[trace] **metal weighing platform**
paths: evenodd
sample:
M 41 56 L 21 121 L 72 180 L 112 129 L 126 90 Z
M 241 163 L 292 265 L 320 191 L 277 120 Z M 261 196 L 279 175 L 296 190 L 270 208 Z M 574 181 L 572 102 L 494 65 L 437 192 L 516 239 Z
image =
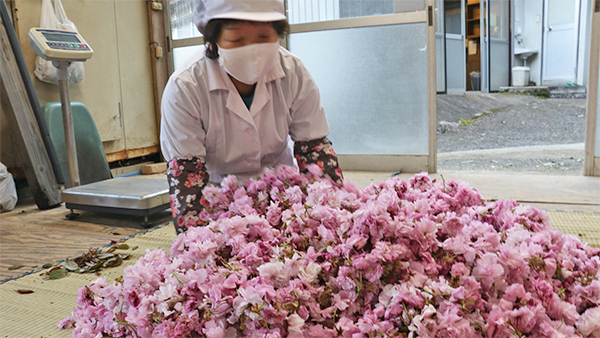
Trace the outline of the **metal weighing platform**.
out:
M 169 195 L 169 189 L 167 179 L 152 179 L 129 177 L 123 178 L 115 178 L 75 187 L 67 189 L 62 192 L 62 199 L 66 204 L 66 208 L 71 209 L 71 214 L 67 215 L 67 218 L 74 218 L 78 215 L 72 210 L 83 210 L 144 217 L 144 226 L 151 226 L 152 224 L 148 222 L 148 216 L 158 213 L 170 208 Z

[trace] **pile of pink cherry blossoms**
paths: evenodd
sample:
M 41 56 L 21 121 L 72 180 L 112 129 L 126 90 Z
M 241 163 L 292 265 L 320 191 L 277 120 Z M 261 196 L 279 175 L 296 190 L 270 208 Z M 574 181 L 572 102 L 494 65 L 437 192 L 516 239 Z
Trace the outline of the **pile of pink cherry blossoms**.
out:
M 81 288 L 73 313 L 58 324 L 61 328 L 74 327 L 72 337 L 204 337 L 215 338 L 260 337 L 316 338 L 327 337 L 361 338 L 374 337 L 506 338 L 511 337 L 600 337 L 600 251 L 551 228 L 547 213 L 507 200 L 488 202 L 475 190 L 462 182 L 451 180 L 436 182 L 425 174 L 418 174 L 407 181 L 392 178 L 361 190 L 347 180 L 342 188 L 327 180 L 319 179 L 317 169 L 311 167 L 312 175 L 305 176 L 285 167 L 242 185 L 231 175 L 219 186 L 204 189 L 206 226 L 193 228 L 173 241 L 170 255 L 160 249 L 150 250 L 132 266 L 126 268 L 122 282 L 110 282 L 101 278 Z

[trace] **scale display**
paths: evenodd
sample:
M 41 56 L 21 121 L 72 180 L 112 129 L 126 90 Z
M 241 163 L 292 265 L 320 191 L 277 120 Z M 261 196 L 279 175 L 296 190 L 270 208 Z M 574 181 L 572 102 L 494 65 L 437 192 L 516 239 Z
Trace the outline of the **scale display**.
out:
M 56 29 L 36 28 L 32 28 L 29 32 L 30 44 L 39 56 L 45 59 L 53 61 L 84 61 L 88 59 L 93 55 L 93 51 L 89 45 L 78 32 Z
M 61 34 L 42 32 L 42 34 L 47 41 L 54 42 L 72 42 L 80 44 L 82 42 L 74 35 Z

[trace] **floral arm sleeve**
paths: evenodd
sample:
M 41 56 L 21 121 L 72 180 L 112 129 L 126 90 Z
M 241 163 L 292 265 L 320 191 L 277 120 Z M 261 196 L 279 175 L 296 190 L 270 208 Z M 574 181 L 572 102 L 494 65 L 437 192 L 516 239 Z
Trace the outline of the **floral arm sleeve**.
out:
M 339 167 L 336 153 L 333 149 L 332 144 L 326 137 L 308 141 L 296 141 L 294 147 L 294 155 L 298 163 L 299 168 L 301 172 L 307 172 L 307 165 L 314 163 L 323 169 L 323 176 L 328 177 L 338 184 L 342 185 L 343 175 L 341 170 Z
M 199 222 L 199 215 L 202 209 L 200 202 L 202 195 L 202 190 L 208 182 L 209 178 L 202 156 L 189 158 L 174 159 L 168 162 L 167 176 L 169 184 L 169 194 L 176 233 L 184 232 L 190 227 L 196 226 Z

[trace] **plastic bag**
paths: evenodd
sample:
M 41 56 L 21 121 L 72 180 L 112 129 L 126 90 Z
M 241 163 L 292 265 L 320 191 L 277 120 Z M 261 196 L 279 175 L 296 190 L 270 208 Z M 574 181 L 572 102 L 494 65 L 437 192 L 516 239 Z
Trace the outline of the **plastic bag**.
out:
M 77 31 L 77 29 L 73 22 L 68 19 L 60 0 L 54 0 L 54 7 L 52 4 L 51 0 L 42 0 L 42 6 L 40 28 L 62 29 L 64 30 Z M 48 61 L 38 56 L 36 59 L 36 67 L 34 73 L 39 80 L 50 83 L 58 84 L 57 73 L 57 69 L 52 63 L 52 61 Z M 69 83 L 77 83 L 83 81 L 84 77 L 84 69 L 83 62 L 72 62 L 68 69 L 69 79 Z
M 12 176 L 7 170 L 6 166 L 0 162 L 0 212 L 8 211 L 13 210 L 16 205 L 18 200 L 17 193 L 14 181 Z

